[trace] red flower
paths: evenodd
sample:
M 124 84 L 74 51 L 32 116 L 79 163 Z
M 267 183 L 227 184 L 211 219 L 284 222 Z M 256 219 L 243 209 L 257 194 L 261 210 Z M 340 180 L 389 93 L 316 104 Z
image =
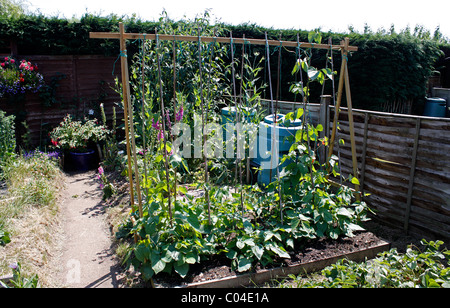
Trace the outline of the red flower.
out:
M 58 144 L 58 142 L 52 139 L 51 142 L 53 145 L 54 146 L 56 147 Z
M 20 78 L 20 82 L 24 82 L 25 81 L 24 78 Z

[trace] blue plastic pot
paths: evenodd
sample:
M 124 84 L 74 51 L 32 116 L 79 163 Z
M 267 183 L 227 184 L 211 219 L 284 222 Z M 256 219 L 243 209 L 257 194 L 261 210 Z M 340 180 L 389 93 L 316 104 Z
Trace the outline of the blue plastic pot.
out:
M 73 152 L 69 152 L 71 163 L 72 168 L 74 171 L 83 172 L 88 171 L 94 169 L 96 165 L 96 161 L 95 152 L 94 150 L 88 150 L 88 152 L 79 153 Z

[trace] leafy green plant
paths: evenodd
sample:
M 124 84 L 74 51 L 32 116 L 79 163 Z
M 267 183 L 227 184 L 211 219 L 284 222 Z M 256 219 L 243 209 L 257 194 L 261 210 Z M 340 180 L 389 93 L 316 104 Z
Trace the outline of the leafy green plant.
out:
M 322 281 L 309 281 L 305 283 L 300 283 L 299 286 L 304 287 L 350 288 L 446 288 L 450 288 L 450 252 L 446 248 L 442 249 L 442 241 L 432 241 L 428 242 L 422 239 L 421 243 L 425 246 L 423 251 L 417 250 L 410 246 L 404 254 L 398 253 L 396 249 L 392 249 L 378 254 L 378 257 L 373 260 L 364 262 L 360 264 L 346 259 L 341 259 L 336 263 L 322 270 L 322 274 L 326 278 Z
M 58 149 L 82 152 L 86 152 L 89 144 L 104 140 L 108 134 L 108 130 L 105 126 L 97 124 L 97 120 L 88 120 L 83 123 L 82 121 L 74 121 L 70 115 L 68 114 L 59 125 L 50 132 L 50 137 L 51 137 L 53 146 Z
M 8 159 L 9 158 L 15 155 L 16 142 L 15 135 L 15 126 L 14 124 L 15 116 L 12 115 L 7 117 L 5 112 L 0 110 L 0 175 L 1 173 L 1 169 Z
M 201 183 L 194 184 L 197 188 L 201 188 L 204 194 L 196 197 L 190 196 L 184 186 L 176 187 L 174 179 L 179 169 L 192 170 L 180 156 L 171 154 L 172 143 L 168 140 L 163 143 L 162 127 L 152 110 L 145 109 L 143 119 L 152 120 L 150 132 L 154 143 L 143 156 L 147 158 L 148 168 L 142 183 L 146 194 L 143 217 L 135 216 L 121 227 L 117 237 L 133 237 L 138 240 L 127 251 L 126 262 L 140 271 L 144 279 L 148 279 L 161 272 L 176 273 L 186 278 L 192 265 L 212 257 L 227 258 L 232 268 L 240 272 L 250 271 L 258 264 L 264 266 L 281 263 L 283 259 L 288 259 L 297 246 L 315 238 L 326 237 L 336 239 L 340 236 L 353 236 L 354 232 L 361 231 L 360 222 L 366 220 L 367 205 L 354 201 L 351 191 L 344 187 L 333 191 L 327 179 L 327 170 L 316 161 L 315 150 L 309 144 L 327 145 L 327 140 L 318 138 L 322 126 L 314 127 L 304 121 L 303 109 L 285 116 L 288 121 L 303 118 L 303 127 L 291 140 L 293 144 L 289 152 L 280 162 L 285 166 L 280 175 L 280 180 L 272 183 L 265 191 L 257 186 L 242 186 L 232 194 L 226 187 L 218 187 L 201 179 Z M 318 80 L 322 84 L 332 71 L 312 68 L 308 55 L 303 58 L 301 67 L 309 77 L 304 87 L 302 83 L 296 85 L 300 94 L 308 100 L 310 82 Z M 255 90 L 244 95 L 247 103 L 259 105 L 259 90 L 255 87 L 258 69 L 254 70 L 247 66 L 248 78 L 242 78 L 243 90 Z M 199 110 L 201 91 L 194 82 L 191 107 Z M 201 124 L 198 115 L 193 114 L 194 128 Z M 165 155 L 170 156 L 168 169 L 163 167 Z M 215 160 L 212 165 L 217 171 L 224 168 Z M 311 40 L 321 40 L 316 32 L 311 35 Z M 176 195 L 176 201 L 171 205 L 168 199 Z M 215 115 L 211 112 L 213 120 Z
M 10 233 L 4 230 L 3 231 L 3 227 L 0 223 L 0 246 L 4 246 L 10 242 Z
M 21 273 L 22 269 L 20 263 L 15 263 L 10 265 L 10 269 L 11 267 L 13 271 L 13 279 L 9 280 L 9 284 L 3 283 L 5 282 L 0 281 L 0 285 L 4 288 L 37 288 L 40 286 L 39 283 L 39 279 L 37 275 L 33 275 L 32 277 L 26 277 Z

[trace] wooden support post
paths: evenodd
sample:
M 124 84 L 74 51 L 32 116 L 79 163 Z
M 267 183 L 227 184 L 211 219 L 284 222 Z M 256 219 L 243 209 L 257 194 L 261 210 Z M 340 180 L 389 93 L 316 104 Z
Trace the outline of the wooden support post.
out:
M 120 46 L 121 68 L 122 87 L 122 91 L 124 110 L 125 132 L 126 144 L 128 169 L 128 174 L 130 189 L 130 202 L 133 207 L 134 205 L 134 187 L 132 174 L 131 159 L 131 152 L 129 140 L 129 128 L 128 105 L 128 90 L 126 85 L 128 78 L 127 59 L 126 46 L 126 42 L 124 38 L 124 28 L 123 23 L 119 23 L 120 37 Z
M 354 129 L 351 94 L 347 62 L 348 62 L 349 40 L 347 37 L 340 45 L 344 47 L 341 50 L 342 60 L 338 90 L 337 100 L 335 108 L 333 127 L 329 146 L 328 161 L 333 153 L 333 150 L 336 136 L 337 124 L 339 116 L 339 111 L 342 98 L 344 85 L 345 85 L 345 89 L 348 111 L 349 126 L 351 143 L 351 144 L 353 175 L 358 180 L 358 172 L 356 152 L 356 148 L 354 134 Z M 355 185 L 355 190 L 359 192 L 359 185 Z M 356 197 L 359 202 L 361 200 L 359 193 Z
M 337 124 L 339 118 L 340 104 L 341 106 L 342 97 L 344 82 L 344 73 L 347 61 L 346 62 L 346 57 L 344 58 L 343 56 L 342 60 L 340 72 L 339 82 L 338 87 L 338 91 L 336 103 L 334 111 L 334 117 L 332 130 L 329 145 L 328 162 L 329 160 L 333 154 L 334 145 L 336 136 Z
M 420 118 L 416 118 L 415 136 L 414 143 L 410 173 L 408 189 L 406 206 L 405 213 L 404 230 L 407 235 L 409 228 L 409 221 L 410 215 L 413 190 L 414 179 L 416 166 L 417 154 L 419 139 L 420 132 L 421 120 Z
M 133 178 L 131 164 L 132 155 L 133 153 L 134 167 L 135 171 L 136 189 L 138 199 L 139 213 L 141 218 L 143 215 L 142 202 L 140 188 L 140 183 L 137 162 L 135 142 L 133 118 L 133 112 L 131 104 L 130 93 L 129 80 L 126 43 L 124 36 L 125 32 L 123 23 L 119 23 L 120 37 L 120 50 L 121 60 L 122 82 L 123 93 L 125 125 L 126 133 L 127 149 L 128 167 L 128 171 L 130 186 L 130 201 L 133 207 L 134 205 L 134 199 Z M 132 150 L 130 147 L 130 138 L 131 142 Z
M 356 149 L 354 129 L 353 115 L 352 106 L 351 94 L 349 80 L 348 67 L 349 66 L 345 65 L 345 87 L 347 103 L 348 111 L 349 126 L 351 142 L 352 161 L 353 171 L 353 177 L 359 179 L 358 172 L 358 167 L 357 162 Z M 344 49 L 343 56 L 347 63 L 347 54 Z M 355 185 L 355 190 L 359 192 L 359 185 Z M 348 46 L 348 37 L 345 40 L 345 45 Z M 357 200 L 359 201 L 361 196 L 357 196 Z

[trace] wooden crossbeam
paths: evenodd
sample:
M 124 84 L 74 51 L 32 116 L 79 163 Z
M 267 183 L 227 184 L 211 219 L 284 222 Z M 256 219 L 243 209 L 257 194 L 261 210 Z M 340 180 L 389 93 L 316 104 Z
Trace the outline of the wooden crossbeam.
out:
M 299 44 L 301 48 L 330 49 L 330 44 L 318 44 L 303 42 L 298 43 L 294 41 L 284 41 L 257 39 L 239 38 L 219 37 L 210 37 L 200 36 L 200 41 L 208 43 L 214 42 L 221 43 L 228 43 L 258 45 L 266 45 L 266 43 L 270 46 L 299 47 Z M 160 34 L 130 33 L 126 33 L 122 35 L 124 39 L 129 39 L 134 40 L 138 39 L 147 40 L 156 40 L 157 36 L 159 40 L 176 41 L 184 41 L 199 42 L 199 36 L 175 35 Z M 120 39 L 120 33 L 112 32 L 90 32 L 90 38 L 95 39 Z M 347 47 L 347 51 L 358 51 L 358 46 L 346 46 L 342 44 L 340 45 L 331 45 L 332 50 L 340 50 Z

